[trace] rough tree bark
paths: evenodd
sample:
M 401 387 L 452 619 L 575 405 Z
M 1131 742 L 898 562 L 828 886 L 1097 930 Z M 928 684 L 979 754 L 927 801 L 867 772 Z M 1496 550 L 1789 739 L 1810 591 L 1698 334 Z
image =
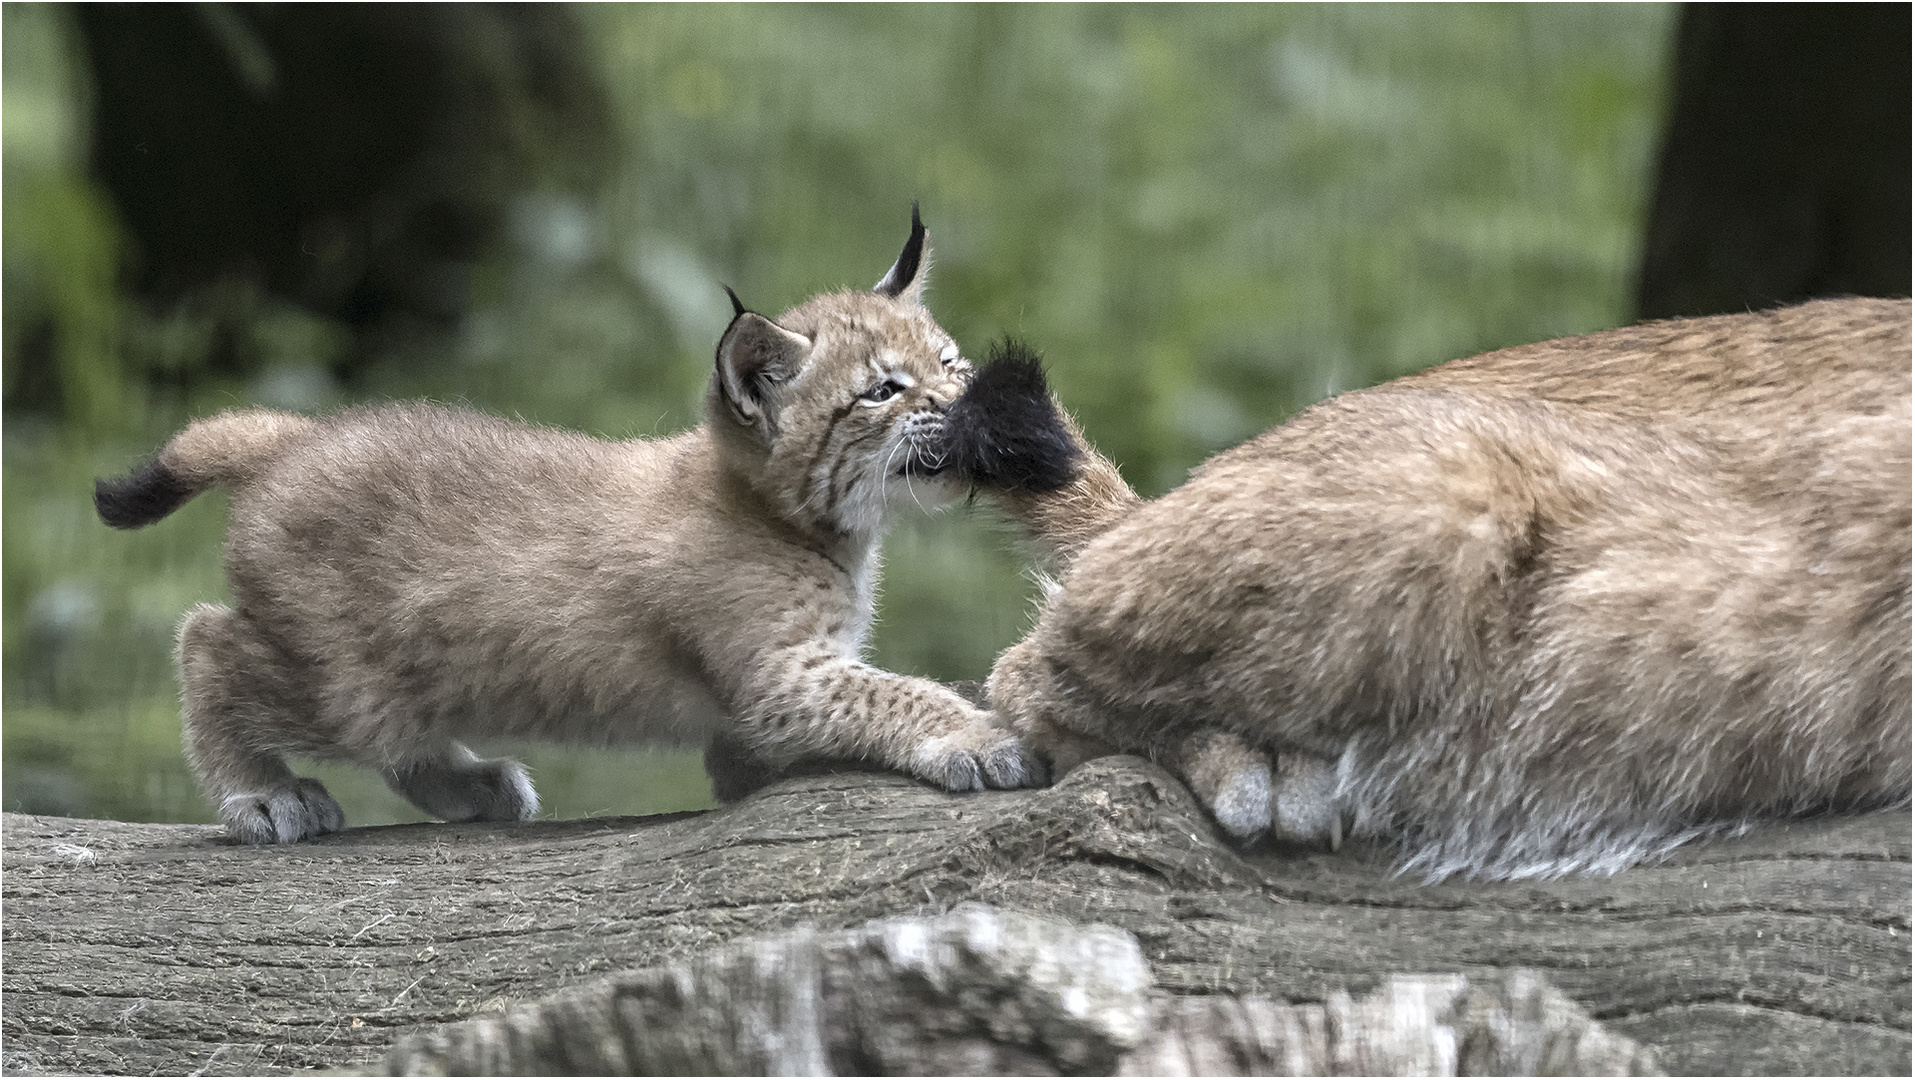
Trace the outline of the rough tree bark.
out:
M 1360 1000 L 1338 991 L 1321 1003 L 1287 1003 L 1259 995 L 1172 996 L 1155 991 L 1137 938 L 1113 927 L 1079 925 L 966 903 L 948 916 L 899 916 L 830 935 L 804 928 L 712 950 L 686 963 L 646 968 L 486 1017 L 403 1036 L 385 1064 L 394 1075 L 1090 1075 L 1149 1076 L 1214 1075 L 1661 1075 L 1652 1051 L 1605 1029 L 1532 972 L 1472 981 L 1462 976 L 1393 976 Z
M 1910 820 L 1904 812 L 1773 825 L 1741 838 L 1690 847 L 1666 863 L 1614 876 L 1535 883 L 1418 883 L 1392 876 L 1387 851 L 1237 853 L 1220 840 L 1180 785 L 1139 759 L 1113 758 L 1087 764 L 1049 790 L 950 797 L 896 777 L 848 773 L 784 780 L 721 812 L 553 823 L 365 828 L 285 849 L 237 849 L 208 826 L 143 825 L 6 815 L 3 1031 L 7 1072 L 199 1072 L 203 1075 L 381 1069 L 397 1039 L 415 1054 L 471 1035 L 437 1026 L 569 993 L 660 979 L 635 970 L 724 966 L 724 948 L 802 928 L 827 937 L 883 917 L 943 915 L 978 900 L 1014 921 L 1029 915 L 1133 934 L 1153 986 L 1151 1030 L 1197 1031 L 1335 1014 L 1398 995 L 1401 974 L 1463 975 L 1469 982 L 1432 1009 L 1549 1012 L 1546 989 L 1519 983 L 1529 968 L 1612 1034 L 1641 1042 L 1670 1073 L 1908 1073 L 1910 1060 Z M 1110 1068 L 1039 1049 L 1025 1068 Z

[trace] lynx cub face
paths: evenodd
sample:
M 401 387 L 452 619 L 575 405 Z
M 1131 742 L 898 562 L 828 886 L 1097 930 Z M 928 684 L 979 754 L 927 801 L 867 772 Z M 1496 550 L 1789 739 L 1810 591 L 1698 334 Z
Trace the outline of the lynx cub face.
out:
M 226 557 L 235 606 L 201 605 L 181 625 L 178 649 L 186 755 L 233 837 L 251 843 L 295 841 L 343 828 L 344 813 L 321 785 L 288 770 L 288 753 L 346 760 L 372 767 L 413 804 L 444 820 L 516 820 L 535 813 L 538 799 L 522 765 L 476 756 L 463 740 L 496 735 L 600 743 L 650 740 L 734 746 L 773 768 L 815 757 L 872 761 L 956 791 L 1023 785 L 1032 772 L 1020 743 L 967 701 L 936 683 L 876 670 L 859 657 L 871 618 L 881 529 L 894 509 L 946 500 L 961 487 L 946 475 L 944 415 L 971 379 L 971 367 L 920 303 L 929 253 L 914 207 L 911 240 L 874 290 L 819 296 L 773 320 L 737 307 L 717 350 L 704 425 L 671 439 L 612 442 L 432 405 L 362 406 L 320 420 L 259 410 L 226 414 L 190 426 L 133 476 L 96 487 L 100 515 L 118 528 L 150 524 L 213 485 L 233 489 Z
M 1188 780 L 1229 833 L 1335 844 L 1347 833 L 1393 843 L 1417 873 L 1517 877 L 1619 869 L 1694 837 L 1763 817 L 1906 804 L 1910 797 L 1910 302 L 1854 298 L 1754 314 L 1663 322 L 1489 353 L 1329 400 L 1202 466 L 1185 485 L 1154 501 L 1137 502 L 1098 458 L 1070 489 L 1009 502 L 1065 565 L 1032 633 L 998 659 L 988 687 L 991 705 L 1062 771 L 1081 758 L 1114 751 L 1152 755 Z
M 943 414 L 968 385 L 973 369 L 956 344 L 920 304 L 925 275 L 920 269 L 892 296 L 883 281 L 872 293 L 844 292 L 817 297 L 771 321 L 741 308 L 720 344 L 709 409 L 734 421 L 720 428 L 727 451 L 781 517 L 810 528 L 854 536 L 876 535 L 899 506 L 934 507 L 966 489 L 943 468 Z

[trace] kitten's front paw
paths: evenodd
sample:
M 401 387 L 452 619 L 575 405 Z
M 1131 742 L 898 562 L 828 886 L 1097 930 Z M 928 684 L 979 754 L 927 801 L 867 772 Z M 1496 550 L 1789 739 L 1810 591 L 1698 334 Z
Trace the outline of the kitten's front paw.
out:
M 299 777 L 288 783 L 263 790 L 230 796 L 218 807 L 218 815 L 232 837 L 240 843 L 252 845 L 295 842 L 338 831 L 344 827 L 344 812 L 320 782 Z
M 981 725 L 977 728 L 923 740 L 914 753 L 910 769 L 914 774 L 951 792 L 975 791 L 987 788 L 1017 788 L 1035 785 L 1042 774 L 1038 763 L 1017 736 L 993 727 Z

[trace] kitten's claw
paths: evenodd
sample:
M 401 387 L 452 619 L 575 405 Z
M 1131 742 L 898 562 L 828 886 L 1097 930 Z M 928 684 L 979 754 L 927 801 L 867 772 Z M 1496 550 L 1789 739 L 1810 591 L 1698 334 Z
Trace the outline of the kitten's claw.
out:
M 1030 752 L 1019 738 L 1011 737 L 986 750 L 983 759 L 984 778 L 989 787 L 1007 789 L 1040 786 L 1041 766 L 1034 754 Z
M 1013 788 L 1031 786 L 1038 771 L 1038 764 L 1019 738 L 995 728 L 987 728 L 980 732 L 967 731 L 925 740 L 916 751 L 913 770 L 917 775 L 952 792 L 976 791 L 988 788 Z
M 298 842 L 344 828 L 344 812 L 320 782 L 300 777 L 284 785 L 228 797 L 220 805 L 218 814 L 231 836 L 239 843 L 251 845 Z

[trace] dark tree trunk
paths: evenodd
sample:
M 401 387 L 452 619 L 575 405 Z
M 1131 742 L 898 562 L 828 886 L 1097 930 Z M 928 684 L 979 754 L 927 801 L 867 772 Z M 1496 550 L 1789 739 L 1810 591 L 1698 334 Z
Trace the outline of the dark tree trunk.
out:
M 1348 1012 L 1397 974 L 1461 974 L 1496 1002 L 1544 1000 L 1512 982 L 1511 968 L 1535 971 L 1608 1032 L 1644 1043 L 1672 1073 L 1908 1073 L 1910 1058 L 1910 821 L 1905 811 L 1775 825 L 1739 839 L 1689 847 L 1666 863 L 1613 876 L 1530 883 L 1422 885 L 1394 877 L 1385 852 L 1239 854 L 1220 841 L 1182 786 L 1135 758 L 1086 764 L 1050 790 L 951 797 L 896 777 L 849 773 L 784 780 L 725 810 L 699 814 L 517 825 L 418 825 L 350 830 L 317 843 L 269 849 L 234 848 L 213 828 L 5 816 L 4 1031 L 7 1071 L 248 1073 L 377 1068 L 396 1040 L 414 1035 L 410 1053 L 453 1045 L 437 1026 L 566 991 L 589 994 L 611 974 L 661 966 L 724 968 L 719 948 L 806 926 L 825 936 L 886 916 L 937 915 L 976 900 L 1002 913 L 1112 926 L 1134 936 L 1152 984 L 1155 1033 Z M 1036 1070 L 1109 1066 L 1082 1054 L 1076 1065 L 1060 1056 L 994 1058 Z M 660 976 L 635 974 L 621 985 L 658 987 Z
M 1737 312 L 1833 295 L 1909 296 L 1911 238 L 1911 14 L 1907 4 L 1690 4 L 1683 9 L 1674 61 L 1673 94 L 1640 275 L 1637 311 L 1641 319 Z
M 470 271 L 498 230 L 510 197 L 544 185 L 590 188 L 602 178 L 612 143 L 609 105 L 586 57 L 582 30 L 562 5 L 403 4 L 223 5 L 96 4 L 75 6 L 96 92 L 93 165 L 135 244 L 130 285 L 164 306 L 229 276 L 358 327 L 395 314 L 436 322 L 464 314 Z

